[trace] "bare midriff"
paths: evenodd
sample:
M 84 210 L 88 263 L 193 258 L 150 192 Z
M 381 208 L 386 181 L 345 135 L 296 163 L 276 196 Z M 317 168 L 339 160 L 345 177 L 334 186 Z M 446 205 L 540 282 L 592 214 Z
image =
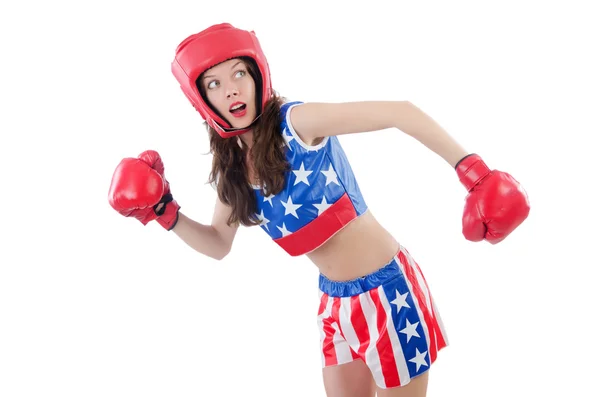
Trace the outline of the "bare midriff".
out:
M 318 248 L 307 254 L 308 258 L 316 265 L 321 273 L 330 280 L 343 281 L 354 279 L 374 272 L 389 263 L 398 252 L 400 246 L 397 240 L 378 222 L 370 211 L 366 212 L 352 221 Z

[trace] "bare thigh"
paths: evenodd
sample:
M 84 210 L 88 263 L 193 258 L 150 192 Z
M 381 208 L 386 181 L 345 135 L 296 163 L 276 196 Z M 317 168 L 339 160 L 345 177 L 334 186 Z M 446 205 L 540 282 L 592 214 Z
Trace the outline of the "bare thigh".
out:
M 427 371 L 414 378 L 405 386 L 387 389 L 377 389 L 377 397 L 425 397 L 427 391 L 429 371 Z
M 335 366 L 331 366 L 323 368 L 323 377 L 324 385 L 327 397 L 374 397 L 376 392 L 376 386 L 372 377 L 370 370 L 362 360 L 358 359 L 348 363 Z

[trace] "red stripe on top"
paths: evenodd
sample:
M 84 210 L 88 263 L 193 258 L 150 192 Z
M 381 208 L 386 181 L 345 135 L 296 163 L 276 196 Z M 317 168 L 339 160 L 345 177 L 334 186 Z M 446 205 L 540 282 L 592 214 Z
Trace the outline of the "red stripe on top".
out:
M 292 256 L 300 256 L 317 248 L 330 238 L 334 234 L 357 217 L 356 211 L 347 193 L 343 193 L 345 194 L 319 216 L 303 227 L 289 235 L 279 238 L 273 240 L 289 254 Z

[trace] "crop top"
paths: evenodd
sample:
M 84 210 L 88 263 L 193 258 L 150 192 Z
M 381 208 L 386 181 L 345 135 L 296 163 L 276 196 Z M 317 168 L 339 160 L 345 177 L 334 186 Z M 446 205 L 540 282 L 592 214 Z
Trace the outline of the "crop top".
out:
M 327 136 L 319 143 L 313 146 L 308 145 L 300 139 L 290 122 L 290 112 L 293 107 L 303 102 L 286 102 L 281 109 L 281 130 L 287 146 L 285 154 L 291 168 L 286 175 L 285 187 L 278 194 L 265 197 L 260 186 L 252 185 L 256 195 L 258 211 L 256 215 L 261 222 L 260 227 L 282 248 L 292 256 L 299 256 L 310 252 L 319 247 L 349 223 L 367 211 L 367 207 L 345 153 L 336 136 Z

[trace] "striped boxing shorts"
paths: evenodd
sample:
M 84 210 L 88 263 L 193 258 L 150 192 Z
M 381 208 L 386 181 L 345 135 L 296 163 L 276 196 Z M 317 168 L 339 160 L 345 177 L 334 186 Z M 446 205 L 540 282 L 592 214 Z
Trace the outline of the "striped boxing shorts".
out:
M 319 278 L 320 302 L 318 313 L 318 324 L 321 336 L 321 354 L 323 367 L 343 364 L 358 359 L 363 360 L 369 368 L 378 387 L 388 388 L 406 385 L 413 378 L 428 370 L 437 357 L 438 352 L 448 344 L 443 324 L 424 277 L 418 265 L 405 248 L 401 246 L 399 251 L 388 264 L 371 274 L 349 281 L 331 281 L 321 274 Z

